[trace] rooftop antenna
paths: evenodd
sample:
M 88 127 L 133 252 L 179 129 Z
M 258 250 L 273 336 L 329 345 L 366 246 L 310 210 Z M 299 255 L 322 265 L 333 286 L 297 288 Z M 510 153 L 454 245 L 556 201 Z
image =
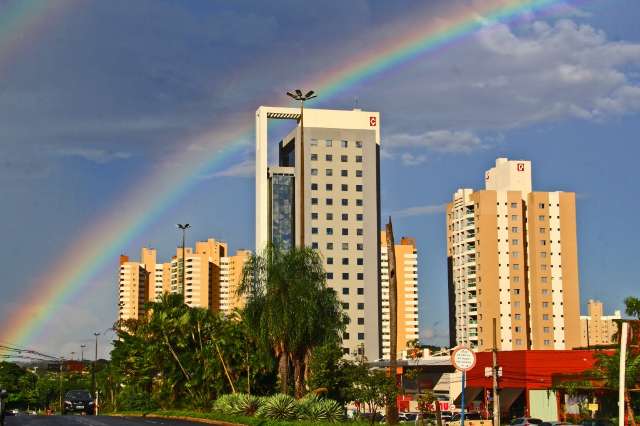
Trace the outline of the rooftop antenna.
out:
M 354 107 L 352 108 L 356 109 L 359 109 L 359 100 L 357 96 L 355 97 L 354 98 Z

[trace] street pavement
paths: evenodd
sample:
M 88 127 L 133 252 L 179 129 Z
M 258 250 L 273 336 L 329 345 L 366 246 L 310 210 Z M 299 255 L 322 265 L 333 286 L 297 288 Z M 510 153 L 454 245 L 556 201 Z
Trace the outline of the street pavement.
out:
M 13 417 L 7 417 L 5 421 L 6 426 L 143 426 L 159 426 L 163 425 L 170 426 L 192 426 L 203 423 L 195 423 L 182 420 L 170 420 L 150 418 L 129 417 L 125 418 L 120 417 L 94 416 L 17 416 Z

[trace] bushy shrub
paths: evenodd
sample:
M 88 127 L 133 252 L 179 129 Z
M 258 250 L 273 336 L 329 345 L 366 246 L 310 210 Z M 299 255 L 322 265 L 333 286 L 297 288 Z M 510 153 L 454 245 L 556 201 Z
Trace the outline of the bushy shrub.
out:
M 273 420 L 296 420 L 299 415 L 299 407 L 294 398 L 288 395 L 282 394 L 276 394 L 263 400 L 263 402 L 256 412 L 256 416 Z
M 335 422 L 341 420 L 343 417 L 344 411 L 342 405 L 336 401 L 329 399 L 324 399 L 312 394 L 310 394 L 298 401 L 299 411 L 299 418 L 312 421 L 324 421 Z
M 213 404 L 213 409 L 224 414 L 232 415 L 240 413 L 239 407 L 241 398 L 241 394 L 228 394 L 220 396 Z

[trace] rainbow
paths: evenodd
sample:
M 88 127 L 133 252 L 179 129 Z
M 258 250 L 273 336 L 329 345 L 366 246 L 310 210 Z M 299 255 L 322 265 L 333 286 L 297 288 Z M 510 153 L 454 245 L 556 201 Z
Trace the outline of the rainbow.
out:
M 213 130 L 193 139 L 179 142 L 187 147 L 179 157 L 170 159 L 174 165 L 160 165 L 155 172 L 136 185 L 132 185 L 133 189 L 114 204 L 112 209 L 87 228 L 40 278 L 30 286 L 30 290 L 24 299 L 31 301 L 27 306 L 21 306 L 6 315 L 0 324 L 0 342 L 26 346 L 39 336 L 48 320 L 68 301 L 91 281 L 98 272 L 114 261 L 122 248 L 135 236 L 139 234 L 205 175 L 215 172 L 229 160 L 246 149 L 253 136 L 253 121 L 242 125 Z M 414 30 L 388 40 L 384 45 L 375 47 L 341 66 L 323 73 L 320 77 L 305 82 L 304 86 L 316 89 L 324 101 L 365 80 L 428 53 L 436 51 L 475 32 L 490 22 L 504 22 L 560 4 L 559 0 L 487 0 L 475 9 L 464 7 L 458 9 L 441 23 Z M 247 109 L 257 108 L 257 104 L 248 106 Z

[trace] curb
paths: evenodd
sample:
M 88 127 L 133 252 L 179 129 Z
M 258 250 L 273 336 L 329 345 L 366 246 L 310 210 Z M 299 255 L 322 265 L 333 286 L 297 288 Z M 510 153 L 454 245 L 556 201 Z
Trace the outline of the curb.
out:
M 148 414 L 119 414 L 115 413 L 113 414 L 109 414 L 109 416 L 116 417 L 141 417 L 145 418 L 166 419 L 182 420 L 205 424 L 208 424 L 220 426 L 248 426 L 240 423 L 233 423 L 217 420 L 201 418 L 185 416 L 173 416 L 157 414 L 150 413 Z

